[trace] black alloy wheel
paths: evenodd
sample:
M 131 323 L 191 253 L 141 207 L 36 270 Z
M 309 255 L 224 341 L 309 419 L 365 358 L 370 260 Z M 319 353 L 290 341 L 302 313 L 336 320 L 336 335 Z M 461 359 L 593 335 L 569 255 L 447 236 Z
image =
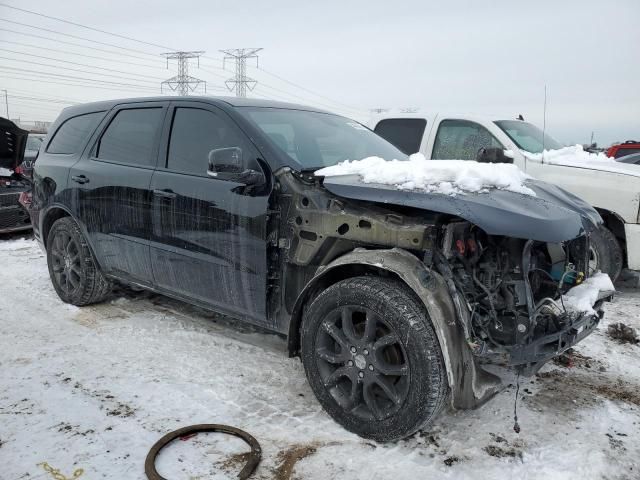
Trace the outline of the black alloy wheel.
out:
M 344 409 L 365 420 L 380 420 L 398 411 L 406 398 L 408 389 L 410 372 L 406 354 L 398 336 L 384 320 L 374 312 L 364 307 L 356 305 L 347 305 L 336 308 L 323 322 L 316 335 L 316 355 L 319 360 L 318 368 L 325 386 L 339 405 Z
M 53 239 L 51 250 L 52 271 L 57 285 L 68 295 L 70 295 L 79 288 L 82 280 L 82 270 L 80 248 L 74 239 L 67 231 L 59 230 Z
M 64 302 L 79 306 L 83 306 L 102 301 L 111 293 L 111 283 L 103 275 L 78 224 L 70 217 L 64 217 L 55 221 L 48 234 L 46 245 L 48 267 L 52 283 L 57 294 Z
M 448 395 L 448 385 L 445 365 L 438 339 L 424 304 L 405 284 L 396 279 L 373 276 L 363 276 L 345 279 L 330 286 L 316 296 L 304 312 L 301 331 L 301 355 L 307 378 L 317 398 L 329 415 L 346 429 L 363 437 L 381 441 L 396 440 L 410 435 L 433 420 L 442 408 Z

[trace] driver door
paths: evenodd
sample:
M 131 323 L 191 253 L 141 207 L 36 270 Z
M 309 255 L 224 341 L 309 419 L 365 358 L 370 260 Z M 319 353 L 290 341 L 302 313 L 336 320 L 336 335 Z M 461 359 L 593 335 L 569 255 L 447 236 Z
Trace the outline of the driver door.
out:
M 475 122 L 465 120 L 445 119 L 440 121 L 434 141 L 431 159 L 438 160 L 476 160 L 479 150 L 483 148 L 504 148 L 502 144 L 483 126 Z
M 266 189 L 246 189 L 243 184 L 208 174 L 210 151 L 224 148 L 239 147 L 245 160 L 256 160 L 258 152 L 246 136 L 224 112 L 208 104 L 184 101 L 171 104 L 158 166 L 151 180 L 153 228 L 151 242 L 151 260 L 155 284 L 158 288 L 262 325 L 267 325 L 266 310 L 267 257 L 266 223 L 269 193 Z

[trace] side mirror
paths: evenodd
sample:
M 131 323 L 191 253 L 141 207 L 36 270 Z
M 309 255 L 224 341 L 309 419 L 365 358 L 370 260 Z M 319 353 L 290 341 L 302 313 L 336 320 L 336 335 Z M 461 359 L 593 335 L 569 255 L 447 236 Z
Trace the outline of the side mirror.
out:
M 255 185 L 261 183 L 264 179 L 264 175 L 260 172 L 256 170 L 245 168 L 242 149 L 239 147 L 229 147 L 211 150 L 208 156 L 208 165 L 207 174 L 211 177 L 217 179 L 242 183 L 246 185 Z
M 496 147 L 486 148 L 483 147 L 478 150 L 476 158 L 476 161 L 482 163 L 513 163 L 514 159 L 511 153 L 511 157 L 504 149 Z

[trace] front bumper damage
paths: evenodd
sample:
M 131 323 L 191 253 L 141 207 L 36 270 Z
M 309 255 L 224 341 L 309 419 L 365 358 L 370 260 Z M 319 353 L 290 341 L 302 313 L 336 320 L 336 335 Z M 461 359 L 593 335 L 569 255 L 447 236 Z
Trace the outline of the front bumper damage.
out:
M 525 376 L 530 376 L 534 374 L 548 361 L 564 352 L 581 341 L 595 331 L 604 314 L 603 303 L 612 300 L 614 291 L 600 291 L 596 302 L 593 306 L 593 312 L 584 312 L 571 314 L 567 320 L 564 328 L 555 333 L 536 338 L 524 344 L 511 347 L 509 354 L 509 365 L 519 367 L 520 373 Z

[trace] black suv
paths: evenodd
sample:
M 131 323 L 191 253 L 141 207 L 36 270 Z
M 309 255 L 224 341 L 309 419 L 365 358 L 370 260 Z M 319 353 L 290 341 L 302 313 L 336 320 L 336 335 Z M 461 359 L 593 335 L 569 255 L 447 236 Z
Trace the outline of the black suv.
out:
M 31 215 L 35 233 L 45 248 L 52 284 L 62 300 L 80 306 L 106 299 L 114 281 L 145 288 L 232 316 L 288 337 L 290 354 L 301 355 L 309 383 L 326 411 L 347 429 L 375 440 L 390 440 L 409 435 L 433 419 L 447 401 L 455 408 L 473 408 L 500 389 L 500 380 L 480 367 L 479 359 L 505 361 L 528 374 L 595 330 L 600 314 L 567 311 L 558 300 L 588 273 L 588 235 L 602 220 L 589 205 L 557 187 L 532 180 L 526 182 L 536 197 L 501 190 L 452 196 L 435 193 L 399 191 L 390 186 L 366 184 L 357 176 L 318 177 L 313 173 L 321 167 L 370 156 L 403 159 L 407 157 L 388 142 L 353 120 L 302 106 L 254 100 L 205 97 L 162 97 L 94 103 L 65 109 L 50 130 L 35 167 Z M 597 312 L 608 292 L 601 292 L 594 306 Z

